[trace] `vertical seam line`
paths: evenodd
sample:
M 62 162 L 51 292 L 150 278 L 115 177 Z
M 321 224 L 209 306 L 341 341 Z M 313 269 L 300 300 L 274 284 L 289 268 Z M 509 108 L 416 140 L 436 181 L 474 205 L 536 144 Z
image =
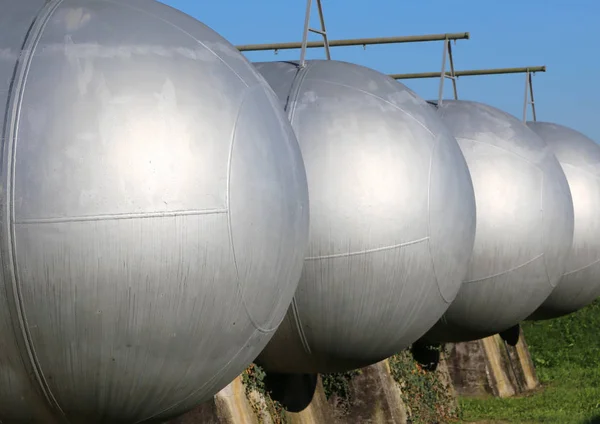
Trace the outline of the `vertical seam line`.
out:
M 35 377 L 43 394 L 51 408 L 59 411 L 66 418 L 56 399 L 52 393 L 42 371 L 29 330 L 25 313 L 16 257 L 16 246 L 14 210 L 14 192 L 16 149 L 22 104 L 26 83 L 35 52 L 48 22 L 63 0 L 53 0 L 45 4 L 35 18 L 25 37 L 12 79 L 5 122 L 5 137 L 3 149 L 6 155 L 6 172 L 4 176 L 6 183 L 6 201 L 4 205 L 6 243 L 4 247 L 8 255 L 7 259 L 10 269 L 8 270 L 15 312 L 24 345 Z
M 298 65 L 298 70 L 291 87 L 284 110 L 287 113 L 290 123 L 293 129 L 293 121 L 295 114 L 297 103 L 301 88 L 310 68 L 312 64 L 309 61 L 303 68 Z M 310 346 L 302 324 L 299 308 L 296 297 L 294 293 L 290 307 L 298 335 L 305 351 L 309 355 L 313 354 L 312 353 Z M 302 266 L 306 266 L 306 258 Z M 301 277 L 300 284 L 302 284 L 303 277 Z

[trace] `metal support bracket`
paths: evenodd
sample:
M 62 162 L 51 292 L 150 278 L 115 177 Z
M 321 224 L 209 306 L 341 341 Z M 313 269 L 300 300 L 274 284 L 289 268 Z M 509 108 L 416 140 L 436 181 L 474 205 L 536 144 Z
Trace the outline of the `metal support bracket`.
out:
M 529 105 L 531 105 L 532 114 L 532 118 L 534 122 L 537 120 L 536 113 L 534 95 L 532 77 L 535 73 L 528 68 L 525 75 L 525 88 L 523 110 L 523 122 L 527 122 L 527 110 Z
M 320 21 L 321 29 L 314 29 L 310 27 L 310 19 L 313 0 L 307 0 L 307 3 L 302 44 L 301 49 L 300 66 L 305 68 L 306 62 L 305 58 L 308 42 L 308 37 L 309 31 L 323 36 L 324 44 L 327 60 L 331 60 L 329 42 L 327 34 L 321 0 L 316 0 Z
M 450 33 L 406 36 L 396 36 L 368 38 L 328 40 L 328 47 L 335 47 L 360 46 L 364 48 L 369 45 L 398 44 L 405 43 L 427 42 L 442 41 L 446 39 L 455 41 L 470 39 L 470 35 L 467 31 L 460 33 Z M 270 43 L 264 44 L 257 44 L 237 45 L 237 49 L 243 52 L 250 51 L 263 51 L 272 50 L 276 51 L 294 49 L 301 49 L 303 45 L 302 41 L 298 42 Z M 325 47 L 324 41 L 312 41 L 306 43 L 306 48 L 321 48 Z M 439 75 L 436 71 L 435 75 L 436 79 Z
M 454 98 L 458 99 L 455 80 L 459 77 L 464 76 L 495 75 L 525 73 L 525 88 L 523 108 L 523 121 L 527 122 L 527 108 L 531 104 L 532 116 L 534 123 L 537 119 L 535 105 L 532 77 L 536 72 L 546 72 L 546 66 L 540 66 L 509 68 L 483 69 L 475 70 L 463 70 L 455 71 L 453 65 L 451 53 L 451 49 L 446 50 L 446 42 L 445 44 L 444 55 L 442 63 L 442 71 L 446 78 L 452 78 L 454 85 Z M 400 80 L 405 79 L 432 78 L 441 78 L 438 104 L 442 104 L 443 88 L 443 83 L 445 79 L 437 72 L 427 72 L 423 73 L 395 74 L 390 74 L 390 77 Z M 450 58 L 450 72 L 445 72 L 446 53 Z
M 446 38 L 444 42 L 442 58 L 442 67 L 441 71 L 439 75 L 440 79 L 438 98 L 438 105 L 441 105 L 443 101 L 444 85 L 445 79 L 447 78 L 451 80 L 453 85 L 453 89 L 454 99 L 458 101 L 457 84 L 457 76 L 455 72 L 453 56 L 452 54 L 451 41 L 450 39 Z M 448 60 L 450 69 L 449 73 L 446 72 L 446 61 Z

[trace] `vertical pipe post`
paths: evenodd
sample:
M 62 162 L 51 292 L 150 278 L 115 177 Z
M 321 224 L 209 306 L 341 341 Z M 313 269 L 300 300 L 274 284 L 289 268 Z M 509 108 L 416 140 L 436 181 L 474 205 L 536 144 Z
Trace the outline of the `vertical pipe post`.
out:
M 445 39 L 444 42 L 443 50 L 442 65 L 440 76 L 440 80 L 438 98 L 438 106 L 442 106 L 443 97 L 443 93 L 445 77 L 446 69 L 446 64 L 447 48 L 449 41 L 448 39 Z
M 454 98 L 456 100 L 458 100 L 457 85 L 457 77 L 455 73 L 454 63 L 453 58 L 451 46 L 451 42 L 452 41 L 448 40 L 448 53 L 450 68 L 450 77 L 452 81 Z
M 535 122 L 537 121 L 535 104 L 533 87 L 532 80 L 532 73 L 529 73 L 528 77 L 530 93 L 531 102 L 532 114 L 533 121 Z
M 323 11 L 322 4 L 322 0 L 317 0 L 317 3 L 320 20 L 323 39 L 324 39 L 324 45 L 326 53 L 326 56 L 327 60 L 331 60 L 330 49 L 328 38 Z
M 306 12 L 305 17 L 302 46 L 301 45 L 300 66 L 305 68 L 305 59 L 308 40 L 308 36 L 310 23 L 310 19 L 312 3 L 312 0 L 307 0 Z
M 525 79 L 524 104 L 523 102 L 523 122 L 527 122 L 527 109 L 529 101 L 529 84 L 530 78 L 529 80 L 530 75 L 529 68 L 526 72 Z

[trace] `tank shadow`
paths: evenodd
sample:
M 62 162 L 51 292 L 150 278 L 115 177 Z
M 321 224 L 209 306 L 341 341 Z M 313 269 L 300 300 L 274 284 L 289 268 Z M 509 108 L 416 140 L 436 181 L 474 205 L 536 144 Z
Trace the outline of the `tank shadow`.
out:
M 281 403 L 287 411 L 296 413 L 304 410 L 311 402 L 313 398 L 317 384 L 318 378 L 317 374 L 290 374 L 267 372 L 264 380 L 265 386 L 272 399 Z
M 520 336 L 520 325 L 518 324 L 510 328 L 499 333 L 500 337 L 510 346 L 515 347 L 518 343 Z

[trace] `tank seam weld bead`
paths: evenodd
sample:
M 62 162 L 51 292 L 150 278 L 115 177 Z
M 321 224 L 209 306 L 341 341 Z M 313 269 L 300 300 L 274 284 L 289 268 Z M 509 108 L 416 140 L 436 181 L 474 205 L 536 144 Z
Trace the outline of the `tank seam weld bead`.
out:
M 237 261 L 231 219 L 230 196 L 232 164 L 232 159 L 238 123 L 240 118 L 242 109 L 247 97 L 248 92 L 254 88 L 259 86 L 254 85 L 253 88 L 247 88 L 244 93 L 238 109 L 231 136 L 228 156 L 227 169 L 226 192 L 226 200 L 228 235 L 230 241 L 232 256 L 236 279 L 237 291 L 246 314 L 249 320 L 255 329 L 262 333 L 267 334 L 276 330 L 279 324 L 269 328 L 262 327 L 253 317 L 245 300 L 244 291 L 240 277 L 239 268 Z
M 297 64 L 297 70 L 291 85 L 289 93 L 286 100 L 286 104 L 283 110 L 287 113 L 288 119 L 292 128 L 296 110 L 297 102 L 302 85 L 308 73 L 308 71 L 312 66 L 312 62 L 307 62 L 305 67 L 301 67 Z M 312 351 L 304 330 L 296 297 L 294 293 L 290 307 L 299 339 L 306 353 L 310 355 Z M 304 261 L 308 260 L 306 257 Z
M 434 136 L 434 143 L 430 156 L 428 175 L 427 198 L 427 240 L 428 238 L 427 245 L 428 251 L 436 286 L 438 291 L 444 302 L 451 303 L 452 299 L 447 299 L 443 291 L 440 286 L 440 281 L 436 269 L 432 251 L 431 248 L 431 189 L 434 155 L 438 147 L 440 142 L 439 138 Z M 430 134 L 434 135 L 430 130 Z
M 307 62 L 306 66 L 302 69 L 298 64 L 298 70 L 291 87 L 290 88 L 290 94 L 288 97 L 288 102 L 285 109 L 288 115 L 288 118 L 293 128 L 293 126 L 297 103 L 301 88 L 305 79 L 306 79 L 308 72 L 312 66 L 312 62 Z
M 474 283 L 501 276 L 505 274 L 516 270 L 528 265 L 541 258 L 544 257 L 544 253 L 541 253 L 533 258 L 519 265 L 499 273 L 484 277 L 476 279 L 465 281 L 464 280 L 463 284 L 467 284 Z
M 305 258 L 305 261 L 309 261 L 327 259 L 331 259 L 347 257 L 353 256 L 373 253 L 405 247 L 407 246 L 424 242 L 430 239 L 429 235 L 418 239 L 393 245 L 359 251 L 319 256 L 309 257 Z
M 600 262 L 600 258 L 586 265 L 571 271 L 566 272 L 562 275 L 565 276 L 579 272 L 584 270 Z
M 254 338 L 257 332 L 260 332 L 257 328 L 248 338 L 242 346 L 230 360 L 217 371 L 216 371 L 214 375 L 203 384 L 187 396 L 171 405 L 156 413 L 152 415 L 139 420 L 133 424 L 140 424 L 145 422 L 165 413 L 170 410 L 178 406 L 202 390 L 207 386 L 212 383 L 220 377 L 223 370 L 227 368 L 230 364 L 234 362 L 242 351 L 247 347 L 249 341 Z
M 304 330 L 300 316 L 300 314 L 296 298 L 295 294 L 292 300 L 291 308 L 295 323 L 298 334 L 304 349 L 307 354 L 312 354 L 312 351 Z
M 201 41 L 196 38 L 191 34 L 168 20 L 161 17 L 155 15 L 147 11 L 125 3 L 126 2 L 119 2 L 111 0 L 103 0 L 103 1 L 114 4 L 121 7 L 127 7 L 140 13 L 148 15 L 171 26 L 189 37 L 209 51 L 213 55 L 231 71 L 246 87 L 249 87 L 248 83 L 226 62 L 210 48 L 205 44 Z
M 320 79 L 309 79 L 312 81 L 316 81 L 332 85 L 344 87 L 349 89 L 353 91 L 357 91 L 362 93 L 366 95 L 377 99 L 395 108 L 405 114 L 423 128 L 426 132 L 435 137 L 433 133 L 429 128 L 410 113 L 405 110 L 399 106 L 382 97 L 364 90 L 344 84 Z
M 296 73 L 293 80 L 292 84 L 290 87 L 290 92 L 288 92 L 283 110 L 287 113 L 288 112 L 288 108 L 292 99 L 294 89 L 294 85 L 299 77 L 303 69 L 297 65 L 296 69 Z M 289 114 L 287 115 L 289 122 L 290 120 L 290 125 L 291 125 L 293 118 L 293 116 L 289 116 Z M 268 86 L 268 81 L 267 83 L 265 79 L 265 81 Z M 310 64 L 306 65 L 310 67 Z M 269 87 L 271 88 L 270 84 Z
M 11 286 L 14 303 L 11 307 L 16 315 L 12 321 L 17 321 L 21 335 L 33 373 L 41 391 L 52 411 L 59 411 L 62 415 L 62 420 L 69 422 L 54 396 L 44 375 L 36 353 L 25 314 L 16 258 L 16 250 L 14 230 L 14 184 L 15 176 L 16 148 L 21 108 L 29 71 L 36 49 L 48 23 L 55 12 L 64 0 L 53 0 L 45 3 L 40 10 L 29 28 L 22 46 L 20 58 L 17 62 L 11 82 L 9 105 L 5 119 L 5 150 L 7 154 L 6 183 L 6 191 L 7 197 L 4 211 L 8 228 L 6 232 L 6 248 L 8 257 Z
M 543 205 L 544 199 L 544 190 L 545 176 L 543 172 L 541 174 L 541 179 L 540 202 L 540 209 L 542 229 L 544 225 L 544 219 L 545 217 Z M 548 271 L 548 267 L 545 254 L 542 259 L 543 259 L 544 270 L 548 281 L 549 285 L 554 288 L 558 285 L 559 279 L 553 285 L 550 275 Z M 541 233 L 541 248 L 544 249 L 545 243 L 544 234 L 544 230 Z M 557 164 L 560 168 L 560 163 L 559 165 L 557 161 Z
M 484 144 L 495 148 L 511 154 L 517 157 L 535 167 L 541 172 L 544 173 L 540 167 L 537 163 L 533 162 L 527 158 L 517 153 L 494 144 L 473 139 L 466 137 L 458 136 L 454 136 L 458 140 L 463 140 L 468 141 L 479 144 Z
M 22 219 L 14 221 L 15 224 L 23 225 L 34 224 L 44 224 L 49 223 L 51 224 L 62 223 L 85 222 L 96 221 L 123 220 L 134 219 L 145 219 L 169 217 L 191 216 L 195 216 L 217 214 L 223 214 L 228 212 L 226 208 L 216 208 L 214 209 L 182 210 L 133 213 L 88 215 L 65 217 L 33 218 Z

